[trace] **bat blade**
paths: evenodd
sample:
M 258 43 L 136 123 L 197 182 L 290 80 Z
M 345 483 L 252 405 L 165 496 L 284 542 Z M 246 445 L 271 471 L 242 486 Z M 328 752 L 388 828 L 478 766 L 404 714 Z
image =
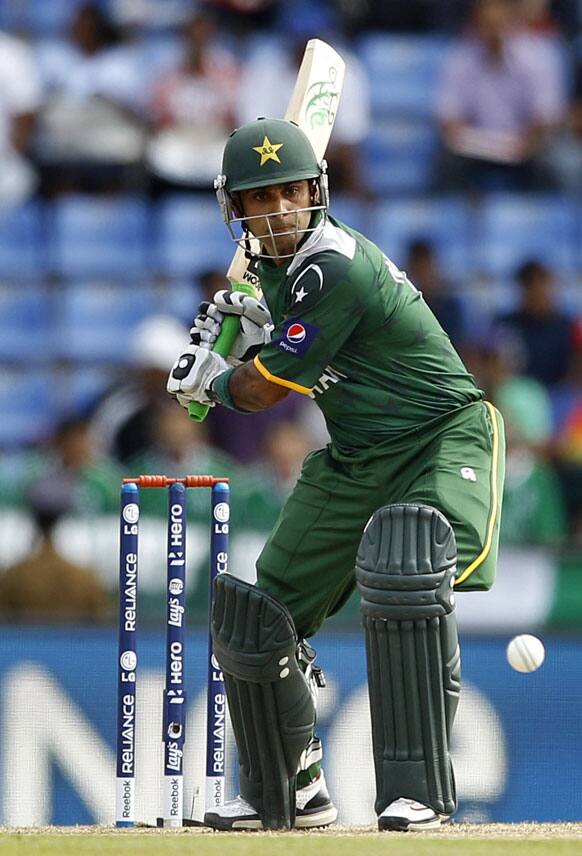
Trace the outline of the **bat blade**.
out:
M 294 89 L 285 114 L 285 119 L 296 122 L 309 138 L 319 162 L 323 158 L 329 141 L 337 113 L 345 72 L 345 63 L 339 55 L 331 46 L 319 39 L 310 39 L 307 44 Z

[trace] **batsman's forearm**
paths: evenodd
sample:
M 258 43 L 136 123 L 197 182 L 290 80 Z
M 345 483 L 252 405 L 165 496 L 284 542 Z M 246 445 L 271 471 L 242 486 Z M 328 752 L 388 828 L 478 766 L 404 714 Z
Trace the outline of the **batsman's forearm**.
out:
M 289 391 L 288 389 L 279 385 L 266 380 L 258 371 L 252 360 L 236 368 L 231 374 L 229 380 L 229 391 L 235 405 L 242 410 L 253 412 L 269 408 L 285 398 Z

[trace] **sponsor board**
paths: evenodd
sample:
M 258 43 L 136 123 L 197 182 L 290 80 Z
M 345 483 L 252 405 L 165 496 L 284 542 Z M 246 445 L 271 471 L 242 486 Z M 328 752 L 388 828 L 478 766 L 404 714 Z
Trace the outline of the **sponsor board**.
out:
M 0 641 L 0 822 L 13 826 L 112 823 L 117 787 L 130 817 L 134 798 L 133 775 L 115 777 L 115 719 L 117 639 L 114 630 L 25 628 L 5 626 Z M 529 676 L 516 673 L 506 664 L 505 649 L 509 637 L 472 637 L 462 634 L 463 688 L 454 734 L 453 751 L 460 804 L 459 819 L 490 821 L 582 821 L 579 781 L 580 710 L 582 706 L 582 640 L 544 638 L 548 655 L 543 667 Z M 361 633 L 323 633 L 317 639 L 318 663 L 325 669 L 329 685 L 319 694 L 318 731 L 323 741 L 326 776 L 343 824 L 373 824 L 374 787 L 364 649 Z M 162 696 L 164 681 L 164 633 L 145 629 L 140 639 L 135 730 L 128 737 L 128 762 L 134 761 L 130 738 L 135 738 L 135 820 L 155 823 L 163 777 Z M 187 706 L 183 752 L 184 806 L 195 805 L 195 816 L 201 817 L 207 770 L 201 746 L 205 742 L 207 629 L 187 633 L 189 702 Z M 226 797 L 234 796 L 233 761 L 229 732 L 222 729 L 217 710 L 217 769 L 226 766 Z M 221 788 L 221 777 L 216 773 L 208 779 L 212 787 Z

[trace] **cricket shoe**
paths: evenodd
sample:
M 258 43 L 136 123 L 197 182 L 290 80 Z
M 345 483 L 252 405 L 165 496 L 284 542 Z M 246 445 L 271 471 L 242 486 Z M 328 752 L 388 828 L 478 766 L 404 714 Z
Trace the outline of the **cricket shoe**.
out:
M 331 800 L 327 789 L 323 771 L 321 771 L 317 779 L 313 782 L 296 792 L 296 813 L 295 828 L 306 829 L 328 826 L 336 820 L 338 812 Z M 204 815 L 204 825 L 219 830 L 263 830 L 263 824 L 258 814 L 252 806 L 239 795 L 236 799 L 229 801 Z
M 391 803 L 378 817 L 378 827 L 380 831 L 414 831 L 433 830 L 439 828 L 443 825 L 451 822 L 451 815 L 445 815 L 437 813 L 431 808 L 419 802 L 405 798 L 399 798 Z

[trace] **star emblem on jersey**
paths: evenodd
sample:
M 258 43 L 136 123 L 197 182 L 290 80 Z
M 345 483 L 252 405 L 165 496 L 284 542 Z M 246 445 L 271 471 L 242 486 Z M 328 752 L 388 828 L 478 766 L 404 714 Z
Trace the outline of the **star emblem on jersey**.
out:
M 278 156 L 277 152 L 285 144 L 275 144 L 271 143 L 268 137 L 264 136 L 263 142 L 262 146 L 253 147 L 253 150 L 257 152 L 261 157 L 260 164 L 261 168 L 268 160 L 272 160 L 280 164 L 281 162 Z
M 296 294 L 295 299 L 295 303 L 300 303 L 304 298 L 307 294 L 308 292 L 303 289 L 303 287 L 301 287 L 301 288 Z

